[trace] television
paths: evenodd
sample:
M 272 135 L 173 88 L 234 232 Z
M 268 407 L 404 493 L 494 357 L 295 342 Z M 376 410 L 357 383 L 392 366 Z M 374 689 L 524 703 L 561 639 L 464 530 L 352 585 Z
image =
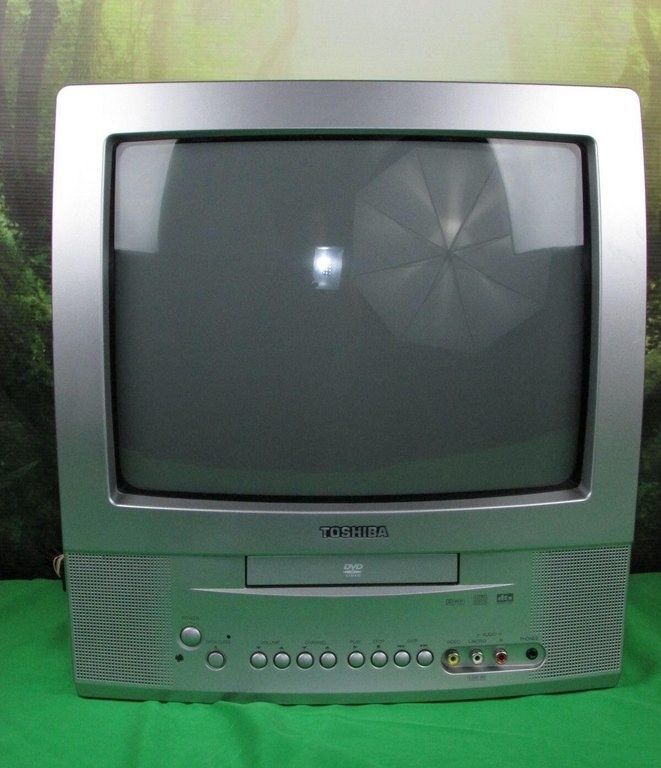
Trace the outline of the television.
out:
M 262 700 L 290 703 L 432 701 L 564 691 L 615 685 L 621 666 L 623 624 L 635 505 L 642 398 L 645 306 L 645 225 L 640 111 L 637 96 L 626 89 L 563 86 L 413 82 L 306 82 L 147 83 L 66 87 L 58 95 L 54 162 L 53 267 L 55 389 L 61 506 L 75 683 L 82 696 L 191 701 Z

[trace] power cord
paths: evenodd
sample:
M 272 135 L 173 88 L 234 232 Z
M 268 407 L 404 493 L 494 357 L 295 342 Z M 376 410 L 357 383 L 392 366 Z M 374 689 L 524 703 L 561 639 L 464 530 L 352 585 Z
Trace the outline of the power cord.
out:
M 56 575 L 61 581 L 63 590 L 66 591 L 65 570 L 65 558 L 64 554 L 59 554 L 52 558 L 52 566 L 54 571 Z

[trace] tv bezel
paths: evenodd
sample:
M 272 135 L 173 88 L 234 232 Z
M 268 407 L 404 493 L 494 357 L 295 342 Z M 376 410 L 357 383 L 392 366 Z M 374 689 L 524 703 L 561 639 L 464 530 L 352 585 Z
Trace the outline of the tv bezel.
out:
M 219 554 L 466 551 L 566 547 L 630 543 L 633 533 L 642 404 L 645 308 L 645 217 L 640 110 L 637 96 L 629 90 L 591 87 L 455 83 L 298 81 L 68 86 L 58 95 L 54 168 L 53 245 L 54 364 L 59 473 L 65 550 L 151 554 Z M 590 362 L 581 482 L 574 488 L 430 500 L 310 501 L 224 500 L 136 494 L 122 491 L 116 481 L 112 402 L 109 309 L 113 152 L 117 142 L 138 139 L 320 135 L 400 135 L 538 139 L 576 142 L 586 147 L 592 256 Z M 322 526 L 385 526 L 387 537 L 322 537 Z

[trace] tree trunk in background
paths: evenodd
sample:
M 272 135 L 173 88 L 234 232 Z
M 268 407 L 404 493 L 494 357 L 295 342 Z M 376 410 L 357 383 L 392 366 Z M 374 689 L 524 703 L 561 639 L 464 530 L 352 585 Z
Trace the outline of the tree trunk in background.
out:
M 288 0 L 285 5 L 284 24 L 282 29 L 266 51 L 262 58 L 255 74 L 257 79 L 281 76 L 285 68 L 286 61 L 298 28 L 299 14 L 298 0 Z
M 13 178 L 8 188 L 7 203 L 12 218 L 18 224 L 29 247 L 47 246 L 49 238 L 50 211 L 48 206 L 50 181 L 38 168 L 38 136 L 40 104 L 40 94 L 45 64 L 52 34 L 59 14 L 56 0 L 32 0 L 30 4 L 31 11 L 18 67 L 13 144 L 14 170 Z
M 7 4 L 7 0 L 0 0 L 0 141 L 4 142 L 6 138 L 5 128 L 8 123 L 7 99 L 5 83 L 5 77 L 3 64 L 4 56 L 4 44 Z
M 150 80 L 155 81 L 166 79 L 170 49 L 170 37 L 174 4 L 174 0 L 153 0 L 153 12 L 151 24 L 149 54 L 149 65 L 148 76 Z
M 12 147 L 10 147 L 12 131 L 10 122 L 6 86 L 6 80 L 3 63 L 4 59 L 4 45 L 6 21 L 7 0 L 0 0 L 0 182 L 4 185 L 3 190 L 6 194 L 8 180 L 14 176 L 12 172 Z
M 80 83 L 91 83 L 95 51 L 96 53 L 102 9 L 104 0 L 83 0 L 79 13 L 77 36 L 73 57 L 71 73 L 71 82 Z

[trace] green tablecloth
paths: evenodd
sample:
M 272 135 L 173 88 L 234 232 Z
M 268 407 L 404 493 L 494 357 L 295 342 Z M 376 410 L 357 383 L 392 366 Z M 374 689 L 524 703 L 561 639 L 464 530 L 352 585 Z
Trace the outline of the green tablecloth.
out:
M 195 704 L 85 700 L 75 695 L 70 670 L 66 598 L 58 583 L 45 581 L 0 581 L 0 600 L 2 665 L 0 669 L 0 767 L 76 766 L 185 766 L 191 768 L 246 766 L 304 766 L 308 768 L 363 766 L 415 766 L 527 766 L 632 766 L 646 768 L 661 765 L 661 612 L 657 603 L 661 590 L 661 574 L 644 574 L 631 577 L 625 644 L 624 674 L 617 689 L 484 701 L 418 704 L 307 707 L 233 703 Z

